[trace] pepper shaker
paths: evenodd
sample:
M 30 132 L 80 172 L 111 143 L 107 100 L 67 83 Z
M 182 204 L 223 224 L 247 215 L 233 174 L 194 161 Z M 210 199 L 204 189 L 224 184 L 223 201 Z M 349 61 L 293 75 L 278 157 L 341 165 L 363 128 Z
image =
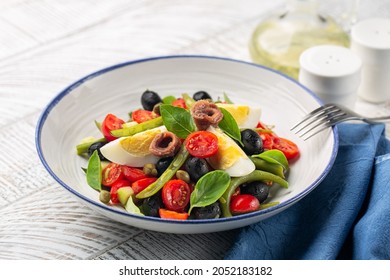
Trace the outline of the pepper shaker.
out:
M 336 103 L 350 107 L 354 106 L 357 96 L 357 92 L 360 81 L 360 75 L 362 62 L 359 57 L 348 48 L 334 45 L 320 45 L 308 49 L 303 52 L 300 57 L 300 61 L 299 82 L 311 90 L 325 103 Z
M 390 100 L 390 19 L 380 18 L 373 18 L 371 19 L 363 20 L 352 27 L 351 32 L 351 50 L 361 58 L 362 62 L 362 80 L 358 92 L 359 97 L 367 101 L 375 103 L 385 102 Z

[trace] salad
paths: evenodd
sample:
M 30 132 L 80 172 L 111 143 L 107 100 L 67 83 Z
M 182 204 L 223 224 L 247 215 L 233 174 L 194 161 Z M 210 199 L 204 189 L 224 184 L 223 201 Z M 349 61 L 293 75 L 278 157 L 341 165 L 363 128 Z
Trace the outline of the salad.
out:
M 288 188 L 287 177 L 290 163 L 299 158 L 299 150 L 296 144 L 289 140 L 278 136 L 271 128 L 260 121 L 261 108 L 233 103 L 226 94 L 214 101 L 206 91 L 199 91 L 192 95 L 183 94 L 179 97 L 171 96 L 162 97 L 154 91 L 146 90 L 141 97 L 142 108 L 131 111 L 127 121 L 109 112 L 102 122 L 94 121 L 102 136 L 98 139 L 89 136 L 76 146 L 77 154 L 88 158 L 88 163 L 84 170 L 88 185 L 100 193 L 99 198 L 101 202 L 111 205 L 119 205 L 129 212 L 134 214 L 158 217 L 165 219 L 211 219 L 243 214 L 274 206 L 279 202 L 270 202 L 270 189 L 275 188 Z

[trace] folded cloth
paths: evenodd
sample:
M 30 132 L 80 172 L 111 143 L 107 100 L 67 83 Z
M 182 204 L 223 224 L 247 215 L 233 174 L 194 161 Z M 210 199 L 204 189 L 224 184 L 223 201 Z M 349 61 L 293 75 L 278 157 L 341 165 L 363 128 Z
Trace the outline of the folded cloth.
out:
M 338 154 L 333 167 L 330 172 L 317 188 L 300 201 L 286 210 L 268 219 L 241 229 L 236 237 L 236 241 L 224 258 L 229 259 L 390 259 L 390 141 L 384 137 L 384 125 L 380 124 L 373 125 L 363 124 L 338 124 L 340 143 Z

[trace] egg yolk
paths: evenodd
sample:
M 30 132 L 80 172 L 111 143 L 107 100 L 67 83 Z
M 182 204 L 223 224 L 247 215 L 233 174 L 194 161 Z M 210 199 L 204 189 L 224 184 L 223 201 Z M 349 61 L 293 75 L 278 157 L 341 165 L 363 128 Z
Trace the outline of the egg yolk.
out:
M 213 156 L 209 158 L 209 162 L 212 167 L 216 169 L 220 169 L 224 170 L 230 167 L 241 157 L 245 156 L 245 153 L 231 140 L 226 137 L 229 137 L 219 133 L 215 133 L 218 138 L 218 153 Z
M 131 154 L 135 156 L 139 156 L 140 157 L 145 156 L 150 154 L 149 149 L 149 147 L 154 138 L 157 134 L 161 133 L 161 130 L 157 129 L 153 129 L 155 130 L 149 130 L 144 132 L 138 133 L 132 136 L 127 137 L 120 141 L 122 148 Z
M 247 120 L 249 113 L 249 106 L 242 105 L 228 104 L 220 103 L 216 105 L 225 109 L 233 116 L 239 126 L 243 124 Z

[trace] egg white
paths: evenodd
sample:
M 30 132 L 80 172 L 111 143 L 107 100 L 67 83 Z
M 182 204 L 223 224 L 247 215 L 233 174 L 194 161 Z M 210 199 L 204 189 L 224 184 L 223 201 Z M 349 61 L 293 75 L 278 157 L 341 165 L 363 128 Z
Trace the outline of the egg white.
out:
M 231 177 L 239 177 L 244 176 L 249 174 L 256 169 L 254 164 L 240 147 L 237 143 L 228 136 L 218 129 L 213 128 L 215 127 L 209 126 L 211 127 L 207 130 L 213 133 L 219 137 L 223 137 L 226 141 L 227 145 L 234 147 L 239 153 L 234 163 L 230 166 L 224 169 L 223 170 L 228 173 Z M 208 161 L 213 168 L 216 168 L 216 166 L 213 166 L 212 161 L 211 162 L 209 158 Z
M 260 119 L 261 115 L 261 109 L 257 107 L 250 107 L 249 105 L 249 112 L 245 121 L 245 122 L 238 126 L 241 128 L 255 128 L 257 125 Z

